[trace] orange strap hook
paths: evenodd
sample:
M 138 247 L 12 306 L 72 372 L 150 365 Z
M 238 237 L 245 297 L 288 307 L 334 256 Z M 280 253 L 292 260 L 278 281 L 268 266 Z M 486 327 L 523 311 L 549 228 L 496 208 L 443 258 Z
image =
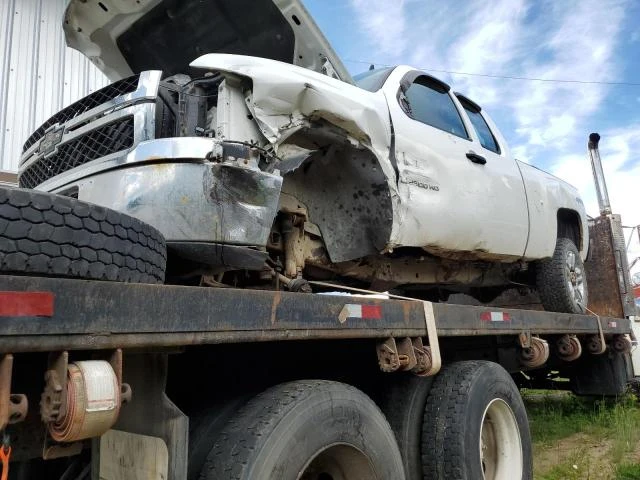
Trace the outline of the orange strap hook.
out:
M 9 464 L 12 448 L 5 444 L 0 447 L 0 460 L 2 467 L 2 473 L 0 477 L 0 480 L 7 480 L 9 471 Z

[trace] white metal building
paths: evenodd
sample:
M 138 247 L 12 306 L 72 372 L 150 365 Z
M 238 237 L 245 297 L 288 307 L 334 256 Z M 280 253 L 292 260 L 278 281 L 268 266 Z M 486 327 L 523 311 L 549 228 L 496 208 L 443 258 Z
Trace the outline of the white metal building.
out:
M 64 11 L 68 0 L 0 0 L 0 170 L 16 171 L 25 138 L 56 111 L 108 83 L 106 77 L 78 52 L 65 46 L 62 25 Z

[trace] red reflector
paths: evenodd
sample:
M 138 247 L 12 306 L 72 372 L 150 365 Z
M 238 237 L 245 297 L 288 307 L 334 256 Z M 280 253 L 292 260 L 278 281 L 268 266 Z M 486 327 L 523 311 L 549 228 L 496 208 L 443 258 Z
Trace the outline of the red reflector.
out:
M 362 319 L 382 319 L 382 310 L 381 306 L 375 305 L 362 305 Z
M 54 312 L 54 295 L 49 292 L 0 292 L 0 317 L 5 316 L 23 317 L 37 316 L 52 317 Z

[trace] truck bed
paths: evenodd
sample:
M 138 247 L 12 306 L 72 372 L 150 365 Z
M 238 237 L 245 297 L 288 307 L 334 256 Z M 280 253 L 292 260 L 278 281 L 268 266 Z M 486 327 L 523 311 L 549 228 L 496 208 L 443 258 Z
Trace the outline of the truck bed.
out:
M 411 337 L 425 336 L 427 332 L 423 302 L 350 296 L 179 286 L 130 284 L 66 279 L 0 275 L 0 353 L 147 347 L 169 347 L 210 344 L 294 340 Z M 632 331 L 629 319 L 612 318 L 539 311 L 506 309 L 434 303 L 433 308 L 438 337 L 515 335 L 525 333 L 545 335 L 562 334 L 599 334 L 599 321 L 604 334 L 627 334 Z

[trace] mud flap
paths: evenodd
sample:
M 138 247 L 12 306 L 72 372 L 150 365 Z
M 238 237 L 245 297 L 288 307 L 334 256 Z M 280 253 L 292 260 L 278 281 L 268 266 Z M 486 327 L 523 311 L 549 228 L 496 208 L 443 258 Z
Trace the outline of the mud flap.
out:
M 149 455 L 153 452 L 159 453 L 164 451 L 159 442 L 163 443 L 167 451 L 168 471 L 166 476 L 156 477 L 171 480 L 181 480 L 187 478 L 188 440 L 189 418 L 165 395 L 168 355 L 163 353 L 127 354 L 123 363 L 123 377 L 130 383 L 132 390 L 132 401 L 123 408 L 114 430 L 136 434 L 129 439 L 131 445 L 140 447 L 139 454 L 135 456 L 135 463 L 127 466 L 127 478 L 154 478 L 136 476 L 143 472 L 146 464 L 150 463 Z M 100 463 L 102 459 L 100 441 L 93 441 L 93 473 L 109 471 L 110 465 L 105 465 L 106 470 L 102 469 Z M 112 455 L 124 453 L 108 447 L 107 456 L 109 461 L 113 461 Z M 161 464 L 156 465 L 154 458 L 153 468 L 163 469 Z M 122 469 L 111 470 L 118 474 L 123 473 Z M 154 437 L 158 440 L 146 439 L 141 436 Z M 118 461 L 125 461 L 127 456 L 121 456 Z M 98 478 L 96 474 L 91 478 Z
M 631 360 L 629 354 L 608 352 L 602 355 L 590 355 L 584 356 L 571 372 L 571 390 L 577 395 L 617 396 L 625 393 L 628 383 L 632 377 Z

